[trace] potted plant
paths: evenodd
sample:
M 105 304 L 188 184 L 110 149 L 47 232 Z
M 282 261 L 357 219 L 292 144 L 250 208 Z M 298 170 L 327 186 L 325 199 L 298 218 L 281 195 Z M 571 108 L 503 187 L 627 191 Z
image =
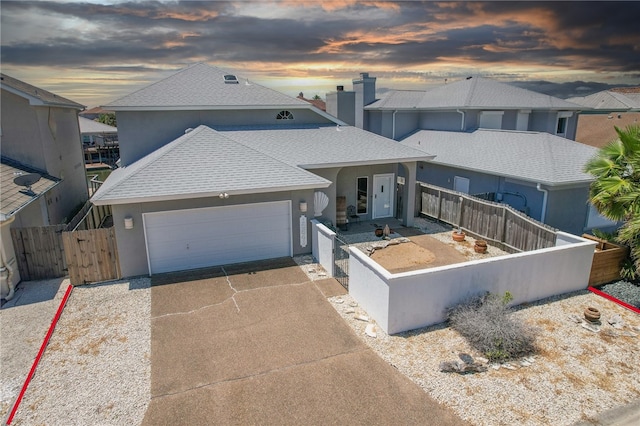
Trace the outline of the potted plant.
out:
M 486 252 L 487 250 L 487 242 L 483 240 L 476 240 L 474 247 L 474 251 L 481 254 Z
M 459 228 L 451 234 L 454 241 L 459 242 L 461 242 L 465 240 L 466 234 Z

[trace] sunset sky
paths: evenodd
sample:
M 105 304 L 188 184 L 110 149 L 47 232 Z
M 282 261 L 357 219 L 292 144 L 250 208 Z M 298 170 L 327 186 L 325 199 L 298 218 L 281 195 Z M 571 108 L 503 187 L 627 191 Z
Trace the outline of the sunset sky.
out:
M 315 0 L 146 2 L 98 1 L 19 2 L 1 1 L 1 71 L 6 74 L 91 107 L 109 102 L 195 62 L 207 62 L 293 96 L 302 91 L 308 97 L 323 96 L 340 84 L 350 89 L 352 79 L 365 71 L 376 77 L 379 94 L 388 89 L 425 89 L 473 75 L 481 75 L 507 82 L 518 82 L 559 96 L 584 95 L 615 85 L 640 85 L 640 2 L 454 2 Z

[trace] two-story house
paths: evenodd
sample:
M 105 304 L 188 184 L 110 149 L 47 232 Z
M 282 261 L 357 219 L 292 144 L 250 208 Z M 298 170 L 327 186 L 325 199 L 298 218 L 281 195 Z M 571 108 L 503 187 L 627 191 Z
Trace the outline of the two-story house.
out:
M 13 270 L 12 281 L 15 285 L 21 280 L 15 263 L 15 254 L 9 228 L 46 226 L 65 223 L 89 199 L 77 113 L 85 107 L 72 101 L 4 74 L 0 74 L 1 100 L 1 122 L 0 141 L 2 153 L 1 170 L 2 178 L 0 222 L 2 226 L 2 241 L 3 259 Z
M 91 199 L 95 205 L 112 205 L 121 269 L 124 276 L 142 275 L 311 253 L 310 219 L 317 217 L 339 225 L 346 205 L 360 205 L 363 220 L 394 216 L 396 171 L 400 168 L 409 176 L 415 176 L 418 162 L 425 163 L 432 157 L 421 151 L 341 122 L 307 102 L 283 94 L 212 66 L 200 63 L 188 67 L 103 107 L 116 112 L 122 166 L 115 170 Z M 403 196 L 408 200 L 415 200 L 415 177 Z M 406 225 L 412 225 L 414 208 L 412 201 L 403 220 Z
M 327 112 L 372 132 L 398 141 L 402 144 L 435 155 L 429 166 L 419 165 L 416 180 L 506 203 L 540 221 L 565 231 L 580 234 L 594 227 L 612 225 L 601 219 L 588 202 L 588 190 L 592 177 L 582 171 L 585 164 L 597 150 L 574 141 L 578 115 L 584 107 L 563 100 L 485 78 L 471 77 L 424 91 L 391 90 L 376 98 L 376 78 L 364 73 L 353 81 L 353 90 L 347 92 L 342 88 L 327 95 Z

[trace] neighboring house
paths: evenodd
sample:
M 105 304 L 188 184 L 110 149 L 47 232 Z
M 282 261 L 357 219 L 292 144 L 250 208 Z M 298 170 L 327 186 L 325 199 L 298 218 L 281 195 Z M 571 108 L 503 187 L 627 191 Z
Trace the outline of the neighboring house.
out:
M 112 126 L 82 117 L 78 117 L 83 146 L 84 145 L 89 146 L 104 146 L 118 142 L 117 127 Z
M 590 113 L 603 113 L 640 111 L 640 87 L 621 87 L 595 93 L 591 95 L 583 97 L 573 97 L 566 100 L 568 101 L 588 108 Z
M 588 145 L 600 148 L 618 137 L 614 127 L 624 128 L 630 125 L 639 125 L 640 113 L 640 87 L 623 87 L 600 92 L 587 96 L 570 98 L 566 100 L 581 105 L 591 109 L 579 117 L 576 140 Z
M 388 91 L 378 99 L 374 98 L 376 78 L 364 73 L 353 81 L 353 92 L 339 90 L 327 95 L 327 112 L 337 111 L 338 118 L 350 119 L 348 112 L 351 107 L 355 108 L 354 124 L 435 156 L 435 160 L 426 167 L 419 166 L 417 180 L 506 203 L 549 225 L 574 234 L 580 234 L 603 223 L 588 203 L 588 188 L 593 178 L 583 172 L 584 163 L 597 151 L 574 141 L 579 113 L 584 107 L 550 96 L 541 94 L 485 78 L 472 77 L 425 91 Z
M 300 92 L 297 98 L 309 103 L 310 103 L 317 108 L 323 111 L 326 111 L 326 106 L 325 102 L 321 99 L 309 99 L 305 98 L 303 92 Z
M 79 113 L 80 116 L 90 120 L 94 120 L 99 118 L 101 116 L 99 115 L 104 115 L 114 113 L 114 111 L 108 110 L 106 110 L 98 106 L 88 109 L 87 109 Z
M 119 157 L 119 149 L 117 127 L 110 126 L 99 122 L 81 117 L 79 117 L 79 123 L 83 146 L 84 158 L 88 168 L 109 166 L 114 167 Z
M 1 125 L 0 142 L 2 150 L 2 198 L 1 202 L 2 248 L 8 262 L 15 261 L 15 253 L 8 228 L 42 226 L 66 223 L 88 198 L 88 193 L 77 113 L 85 107 L 79 104 L 1 73 Z M 38 173 L 42 177 L 30 188 L 15 184 L 12 178 L 28 173 Z M 15 284 L 20 280 L 15 267 L 14 276 Z
M 415 176 L 418 161 L 426 163 L 432 156 L 382 137 L 344 124 L 309 103 L 280 93 L 205 64 L 195 64 L 104 107 L 116 111 L 120 145 L 121 167 L 115 170 L 92 198 L 94 205 L 112 205 L 121 268 L 124 276 L 143 275 L 277 257 L 311 253 L 310 218 L 316 216 L 337 225 L 339 218 L 337 197 L 346 197 L 346 204 L 353 205 L 362 199 L 361 217 L 371 219 L 395 216 L 396 172 L 400 163 L 406 175 Z M 412 225 L 415 194 L 415 180 L 410 179 L 403 195 L 407 202 L 403 222 Z

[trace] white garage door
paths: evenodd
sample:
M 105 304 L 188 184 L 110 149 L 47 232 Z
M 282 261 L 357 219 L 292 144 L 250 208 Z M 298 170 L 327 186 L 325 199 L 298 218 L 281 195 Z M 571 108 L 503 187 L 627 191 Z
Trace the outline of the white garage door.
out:
M 259 203 L 232 206 L 148 213 L 143 214 L 149 268 L 151 274 L 273 258 L 291 256 L 292 252 L 291 219 L 290 201 Z

